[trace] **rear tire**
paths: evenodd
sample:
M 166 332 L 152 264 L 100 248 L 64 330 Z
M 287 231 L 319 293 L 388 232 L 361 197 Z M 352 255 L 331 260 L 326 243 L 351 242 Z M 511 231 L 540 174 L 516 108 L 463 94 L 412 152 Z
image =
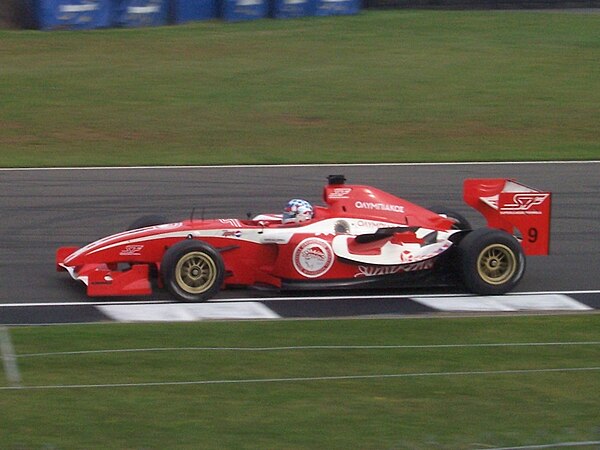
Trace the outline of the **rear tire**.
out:
M 458 243 L 459 269 L 461 279 L 469 291 L 481 295 L 499 295 L 514 289 L 524 275 L 526 263 L 523 251 L 518 241 L 511 235 L 501 230 L 486 228 L 480 228 L 469 233 Z
M 161 265 L 163 280 L 168 290 L 179 300 L 190 302 L 202 302 L 214 297 L 218 292 L 223 282 L 225 271 L 223 260 L 219 252 L 213 247 L 207 243 L 191 240 L 184 240 L 170 247 L 164 254 Z
M 429 210 L 438 214 L 443 215 L 455 221 L 454 225 L 452 227 L 453 230 L 468 230 L 472 229 L 472 227 L 468 220 L 461 214 L 451 209 L 439 206 L 430 207 Z

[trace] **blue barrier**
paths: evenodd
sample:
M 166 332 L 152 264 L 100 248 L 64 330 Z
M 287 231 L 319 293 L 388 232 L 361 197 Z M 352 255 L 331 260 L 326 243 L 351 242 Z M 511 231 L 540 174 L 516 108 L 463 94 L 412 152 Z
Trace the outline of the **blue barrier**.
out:
M 32 3 L 35 17 L 34 20 L 38 28 L 44 30 L 67 29 L 90 29 L 106 27 L 110 26 L 110 0 L 34 0 Z
M 361 6 L 361 0 L 316 0 L 315 11 L 316 16 L 345 15 L 356 14 L 360 12 Z
M 167 0 L 112 0 L 113 4 L 113 25 L 123 27 L 161 26 L 167 24 L 168 10 L 168 4 Z
M 89 29 L 116 26 L 126 27 L 159 26 L 172 22 L 177 24 L 192 21 L 206 20 L 219 17 L 227 21 L 240 21 L 257 19 L 269 16 L 276 18 L 291 18 L 315 15 L 320 16 L 354 14 L 360 12 L 361 0 L 22 0 L 31 6 L 37 27 L 44 30 L 65 29 Z
M 275 18 L 293 18 L 309 16 L 314 14 L 316 0 L 274 0 L 272 4 L 272 10 L 271 15 Z
M 212 19 L 218 17 L 218 5 L 217 0 L 172 0 L 171 5 L 171 18 L 174 23 L 179 24 L 194 21 L 198 21 Z
M 221 17 L 227 21 L 235 21 L 252 20 L 267 17 L 269 10 L 269 5 L 268 0 L 221 0 Z

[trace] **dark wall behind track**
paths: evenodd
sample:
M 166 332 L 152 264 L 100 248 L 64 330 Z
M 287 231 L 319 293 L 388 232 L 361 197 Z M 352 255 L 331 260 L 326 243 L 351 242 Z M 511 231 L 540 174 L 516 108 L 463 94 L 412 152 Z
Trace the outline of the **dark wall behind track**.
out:
M 405 8 L 428 9 L 546 9 L 553 8 L 557 9 L 580 8 L 600 8 L 600 0 L 364 0 L 364 8 Z
M 17 8 L 16 2 L 13 0 L 0 0 L 0 28 L 5 28 L 17 25 L 17 19 L 14 15 Z
M 0 28 L 33 28 L 34 24 L 31 18 L 32 15 L 31 6 L 26 0 L 0 0 Z

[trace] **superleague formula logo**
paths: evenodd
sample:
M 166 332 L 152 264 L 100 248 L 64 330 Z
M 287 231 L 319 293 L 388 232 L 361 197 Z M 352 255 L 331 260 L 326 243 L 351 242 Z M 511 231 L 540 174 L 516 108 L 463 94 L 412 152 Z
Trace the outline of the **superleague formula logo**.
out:
M 500 206 L 500 214 L 542 214 L 542 212 L 536 209 L 536 207 L 543 204 L 550 195 L 547 193 L 518 193 L 513 195 L 512 203 L 507 203 Z

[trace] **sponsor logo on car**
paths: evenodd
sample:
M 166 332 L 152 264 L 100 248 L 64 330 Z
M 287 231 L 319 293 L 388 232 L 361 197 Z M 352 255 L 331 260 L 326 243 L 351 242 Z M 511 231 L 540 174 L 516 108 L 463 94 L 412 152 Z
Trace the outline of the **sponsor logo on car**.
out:
M 335 188 L 329 193 L 328 197 L 331 199 L 345 199 L 349 198 L 349 194 L 352 192 L 352 188 Z
M 518 193 L 513 196 L 512 203 L 508 203 L 501 206 L 500 210 L 500 214 L 542 214 L 542 211 L 532 210 L 531 209 L 544 203 L 544 201 L 551 195 L 547 193 L 542 194 L 540 193 Z
M 243 233 L 239 230 L 224 230 L 222 234 L 223 237 L 231 237 L 240 238 L 242 234 Z
M 144 247 L 144 245 L 128 245 L 118 254 L 121 256 L 140 256 L 142 251 Z
M 297 272 L 308 278 L 315 278 L 327 273 L 333 264 L 334 260 L 333 250 L 328 242 L 322 239 L 316 238 L 307 238 L 298 244 L 293 253 L 293 265 Z
M 410 272 L 414 271 L 431 269 L 433 266 L 433 260 L 427 260 L 411 264 L 390 266 L 364 266 L 362 265 L 358 266 L 358 272 L 354 276 L 355 278 L 364 277 L 370 277 L 387 275 L 391 275 L 399 273 Z
M 404 213 L 404 207 L 400 205 L 389 204 L 385 203 L 376 203 L 372 202 L 356 201 L 354 206 L 358 209 L 365 209 L 382 211 L 386 211 L 400 213 Z
M 363 228 L 365 227 L 368 228 L 375 228 L 373 229 L 388 227 L 395 225 L 389 223 L 376 221 L 366 220 L 364 220 L 360 219 L 356 221 L 356 226 Z

